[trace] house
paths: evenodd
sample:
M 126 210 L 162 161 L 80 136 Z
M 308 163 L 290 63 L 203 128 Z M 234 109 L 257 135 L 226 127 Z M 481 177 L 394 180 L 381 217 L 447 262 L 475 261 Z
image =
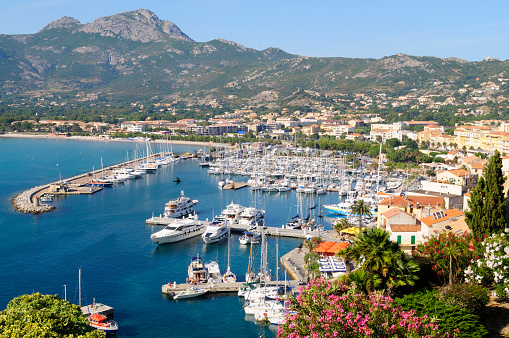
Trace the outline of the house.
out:
M 422 217 L 428 209 L 441 209 L 444 204 L 444 198 L 441 196 L 416 196 L 418 195 L 404 197 L 400 195 L 395 196 L 387 197 L 379 203 L 378 208 L 377 226 L 381 227 L 382 223 L 382 214 L 392 208 L 398 208 L 411 215 L 418 218 Z
M 467 191 L 469 189 L 473 188 L 477 185 L 478 175 L 474 175 L 467 171 L 463 169 L 454 169 L 446 171 L 437 174 L 437 183 L 455 184 L 453 185 L 461 186 L 463 190 Z
M 421 231 L 421 224 L 419 220 L 413 216 L 405 212 L 398 208 L 392 208 L 385 212 L 381 215 L 382 221 L 382 227 L 390 233 L 390 239 L 393 241 L 398 243 L 404 251 L 410 251 L 414 250 L 416 245 L 422 243 L 423 239 Z
M 455 209 L 451 209 L 447 210 L 441 210 L 433 213 L 426 217 L 420 219 L 421 225 L 422 225 L 421 230 L 423 238 L 431 237 L 434 232 L 445 231 L 449 231 L 449 223 L 457 221 L 460 216 L 464 216 L 464 213 L 459 210 Z
M 467 166 L 468 169 L 470 173 L 478 175 L 478 177 L 482 176 L 483 174 L 483 170 L 487 164 L 489 162 L 486 160 L 482 160 L 482 161 L 471 163 Z

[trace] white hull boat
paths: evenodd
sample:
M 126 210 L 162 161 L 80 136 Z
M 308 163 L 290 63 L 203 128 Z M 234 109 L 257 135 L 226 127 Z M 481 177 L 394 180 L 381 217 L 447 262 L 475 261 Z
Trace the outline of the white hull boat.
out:
M 177 220 L 173 223 L 167 226 L 162 230 L 152 234 L 150 238 L 158 244 L 163 244 L 175 242 L 183 240 L 197 236 L 203 234 L 206 228 L 200 224 L 197 215 L 192 215 L 185 219 Z

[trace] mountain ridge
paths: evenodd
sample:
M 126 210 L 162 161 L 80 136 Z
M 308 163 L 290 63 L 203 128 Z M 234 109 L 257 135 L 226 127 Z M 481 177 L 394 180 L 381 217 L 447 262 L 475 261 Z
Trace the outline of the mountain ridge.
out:
M 446 92 L 452 84 L 475 83 L 476 79 L 487 79 L 509 75 L 509 62 L 496 60 L 472 62 L 453 57 L 445 59 L 433 57 L 413 56 L 400 53 L 378 59 L 370 59 L 335 57 L 322 58 L 301 56 L 288 53 L 276 47 L 270 47 L 260 51 L 225 39 L 219 38 L 204 42 L 197 42 L 183 32 L 172 21 L 160 20 L 151 10 L 142 9 L 99 18 L 90 23 L 84 24 L 73 18 L 65 16 L 48 24 L 37 33 L 26 35 L 0 35 L 0 80 L 0 98 L 6 92 L 22 95 L 34 95 L 38 93 L 56 93 L 68 95 L 79 92 L 103 92 L 112 97 L 116 95 L 130 95 L 134 98 L 149 97 L 165 98 L 174 95 L 213 95 L 219 98 L 234 98 L 254 102 L 267 91 L 274 92 L 273 100 L 303 94 L 306 90 L 326 94 L 363 92 L 368 91 L 402 93 L 421 88 L 438 92 Z M 441 87 L 432 86 L 437 82 L 444 83 Z

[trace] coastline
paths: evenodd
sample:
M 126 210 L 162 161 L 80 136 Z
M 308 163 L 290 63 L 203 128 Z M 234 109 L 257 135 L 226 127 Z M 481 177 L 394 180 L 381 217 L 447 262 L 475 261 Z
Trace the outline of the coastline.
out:
M 75 140 L 97 141 L 108 142 L 140 142 L 142 141 L 131 140 L 116 138 L 111 138 L 109 139 L 100 137 L 88 136 L 78 136 L 60 137 L 50 136 L 46 134 L 39 134 L 17 133 L 8 133 L 4 134 L 0 134 L 0 138 L 42 138 L 46 139 Z M 153 140 L 154 143 L 165 143 L 185 145 L 205 146 L 210 147 L 223 147 L 226 145 L 221 143 L 211 142 L 190 141 L 176 140 Z

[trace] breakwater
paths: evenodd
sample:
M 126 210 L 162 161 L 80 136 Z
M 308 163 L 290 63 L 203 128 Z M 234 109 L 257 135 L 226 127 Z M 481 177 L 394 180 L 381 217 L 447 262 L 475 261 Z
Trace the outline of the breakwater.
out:
M 74 176 L 70 178 L 35 187 L 25 191 L 17 195 L 11 200 L 14 210 L 19 212 L 37 214 L 52 211 L 57 208 L 53 205 L 41 203 L 39 198 L 44 195 L 69 195 L 92 194 L 102 189 L 102 187 L 88 187 L 87 184 L 97 175 L 105 176 L 112 174 L 114 170 L 118 170 L 138 163 L 147 160 L 146 156 L 144 159 L 131 160 L 112 165 L 107 167 Z M 158 153 L 151 156 L 148 160 L 157 158 L 163 154 Z

